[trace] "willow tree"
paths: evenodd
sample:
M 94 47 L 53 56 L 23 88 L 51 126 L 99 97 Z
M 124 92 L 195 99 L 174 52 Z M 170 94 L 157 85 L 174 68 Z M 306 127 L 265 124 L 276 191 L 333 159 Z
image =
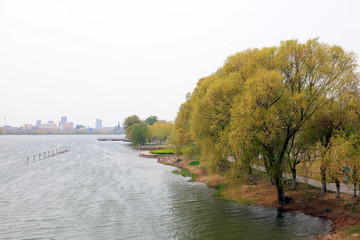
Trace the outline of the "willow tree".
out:
M 358 113 L 360 109 L 360 92 L 358 88 L 359 84 L 359 76 L 355 77 L 350 81 L 343 85 L 340 95 L 333 101 L 324 108 L 317 111 L 302 132 L 308 145 L 317 145 L 317 148 L 320 149 L 318 145 L 321 145 L 324 150 L 318 151 L 317 165 L 320 170 L 320 174 L 322 185 L 322 194 L 326 194 L 326 184 L 328 181 L 327 176 L 329 164 L 325 161 L 326 157 L 322 155 L 329 151 L 331 139 L 341 132 L 345 135 L 348 141 L 354 142 L 354 149 L 358 148 L 358 141 L 355 142 L 356 136 L 360 136 L 360 130 L 359 126 L 360 120 L 360 116 Z M 354 184 L 358 184 L 357 176 L 356 172 L 358 168 L 358 165 L 355 160 L 348 162 L 349 166 L 353 166 L 352 168 Z
M 191 114 L 192 110 L 191 99 L 191 95 L 189 92 L 186 96 L 186 102 L 181 104 L 175 120 L 175 136 L 173 140 L 173 142 L 175 146 L 175 152 L 180 152 L 180 149 L 193 141 L 191 137 L 190 129 L 191 121 Z
M 227 78 L 216 78 L 206 90 L 203 96 L 194 99 L 193 104 L 193 109 L 191 121 L 191 132 L 196 145 L 199 146 L 201 153 L 201 158 L 205 163 L 210 171 L 214 172 L 217 171 L 227 169 L 229 163 L 227 159 L 232 154 L 227 143 L 227 134 L 230 121 L 230 109 L 231 109 L 234 96 L 239 93 L 241 86 L 236 80 Z M 201 84 L 199 87 L 203 87 Z
M 321 163 L 325 163 L 327 166 L 327 174 L 332 181 L 335 182 L 336 188 L 336 198 L 340 198 L 340 184 L 344 176 L 345 170 L 347 167 L 351 167 L 358 166 L 357 156 L 354 146 L 353 142 L 346 137 L 337 134 L 330 139 L 330 143 L 328 147 L 324 147 L 322 144 L 317 144 L 317 147 L 320 153 L 319 159 Z M 355 177 L 354 176 L 350 174 L 351 177 Z
M 251 49 L 229 56 L 223 67 L 213 74 L 208 77 L 200 79 L 192 94 L 190 104 L 192 105 L 190 130 L 195 143 L 200 149 L 202 159 L 206 165 L 208 170 L 213 172 L 227 170 L 229 166 L 229 159 L 236 159 L 238 154 L 233 151 L 229 144 L 229 139 L 231 111 L 235 97 L 242 94 L 242 89 L 249 76 L 253 75 L 259 64 L 271 68 L 271 63 L 269 60 L 274 52 L 274 48 L 269 48 L 261 50 L 258 49 Z M 248 172 L 250 172 L 249 164 L 242 164 Z
M 156 122 L 149 126 L 150 138 L 153 139 L 159 139 L 160 141 L 164 141 L 168 139 L 169 137 L 174 135 L 175 128 L 174 127 L 174 123 L 172 122 Z
M 316 112 L 312 118 L 305 127 L 302 132 L 302 136 L 309 146 L 310 145 L 314 146 L 320 144 L 325 149 L 330 147 L 330 140 L 337 132 L 343 128 L 346 122 L 347 118 L 347 110 L 340 106 L 344 105 L 337 100 L 332 102 L 325 107 Z M 319 166 L 320 173 L 322 194 L 325 194 L 327 190 L 327 170 L 328 164 L 324 161 L 320 160 L 317 165 Z M 319 159 L 326 159 L 321 155 L 326 153 L 324 151 L 319 151 L 318 154 L 320 154 Z
M 275 65 L 273 70 L 258 67 L 255 73 L 249 77 L 245 84 L 246 89 L 234 104 L 232 112 L 231 127 L 231 135 L 233 147 L 248 145 L 257 151 L 263 160 L 265 168 L 276 184 L 279 204 L 283 204 L 287 202 L 284 191 L 282 175 L 284 162 L 286 158 L 286 152 L 290 151 L 293 145 L 289 143 L 300 131 L 304 126 L 319 110 L 327 107 L 329 103 L 337 99 L 348 82 L 352 82 L 356 76 L 355 71 L 357 66 L 354 54 L 344 51 L 340 46 L 330 46 L 320 42 L 316 39 L 312 39 L 303 44 L 295 40 L 283 41 L 277 49 L 272 61 Z

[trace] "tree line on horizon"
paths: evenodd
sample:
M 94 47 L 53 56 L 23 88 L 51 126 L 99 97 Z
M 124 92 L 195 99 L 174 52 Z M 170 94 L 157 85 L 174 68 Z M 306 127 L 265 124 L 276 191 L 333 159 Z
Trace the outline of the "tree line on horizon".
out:
M 323 43 L 316 39 L 310 39 L 304 43 L 294 40 L 282 41 L 279 46 L 267 47 L 261 49 L 253 48 L 229 56 L 223 66 L 209 76 L 200 79 L 192 93 L 188 93 L 185 101 L 180 107 L 175 122 L 175 134 L 172 142 L 179 148 L 194 144 L 199 149 L 201 161 L 205 164 L 207 171 L 215 173 L 228 173 L 234 180 L 247 176 L 251 179 L 253 164 L 262 164 L 277 189 L 278 203 L 285 204 L 288 200 L 285 195 L 283 173 L 289 169 L 293 177 L 293 189 L 295 186 L 298 165 L 305 164 L 317 168 L 321 177 L 322 193 L 326 192 L 326 182 L 336 182 L 338 198 L 340 187 L 345 171 L 355 188 L 360 184 L 360 107 L 359 76 L 356 55 L 352 52 L 346 51 L 339 46 Z

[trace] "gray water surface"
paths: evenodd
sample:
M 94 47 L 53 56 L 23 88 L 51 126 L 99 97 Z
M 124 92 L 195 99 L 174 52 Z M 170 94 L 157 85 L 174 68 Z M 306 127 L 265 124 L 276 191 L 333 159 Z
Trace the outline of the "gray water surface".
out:
M 172 173 L 175 168 L 157 163 L 154 159 L 138 158 L 138 152 L 130 147 L 128 143 L 118 142 L 102 142 L 95 140 L 100 136 L 50 136 L 42 135 L 40 136 L 0 136 L 0 239 L 171 239 L 287 239 L 315 239 L 314 235 L 330 232 L 332 222 L 295 212 L 279 213 L 276 209 L 261 207 L 248 207 L 213 197 L 214 190 L 209 188 L 205 184 L 188 182 L 189 179 Z M 26 157 L 66 145 L 72 146 L 70 152 L 26 164 Z

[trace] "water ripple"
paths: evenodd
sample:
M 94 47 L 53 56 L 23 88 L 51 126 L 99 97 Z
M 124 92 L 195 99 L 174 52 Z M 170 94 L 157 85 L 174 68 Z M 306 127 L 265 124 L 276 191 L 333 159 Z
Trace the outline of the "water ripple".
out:
M 325 233 L 330 230 L 330 222 L 298 213 L 283 213 L 280 219 L 276 210 L 263 207 L 245 207 L 235 203 L 212 197 L 213 190 L 200 183 L 189 183 L 186 178 L 171 173 L 173 167 L 159 164 L 153 159 L 144 159 L 137 156 L 138 152 L 124 143 L 96 141 L 97 136 L 0 136 L 0 218 L 0 239 L 208 239 L 313 239 L 314 234 Z M 60 145 L 72 145 L 71 152 L 26 165 L 24 156 L 44 149 L 48 150 Z

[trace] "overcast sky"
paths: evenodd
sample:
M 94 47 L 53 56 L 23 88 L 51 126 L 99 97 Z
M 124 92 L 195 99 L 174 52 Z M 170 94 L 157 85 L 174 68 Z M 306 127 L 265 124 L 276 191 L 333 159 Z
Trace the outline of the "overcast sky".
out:
M 115 126 L 119 120 L 121 124 L 125 117 L 135 114 L 144 119 L 153 114 L 164 120 L 174 120 L 180 104 L 185 101 L 185 94 L 193 90 L 199 78 L 208 76 L 222 66 L 228 56 L 248 48 L 278 45 L 283 40 L 296 38 L 303 42 L 310 38 L 320 37 L 320 41 L 339 45 L 360 55 L 360 1 L 298 0 L 272 1 L 231 1 L 189 0 L 173 1 L 169 0 L 117 1 L 75 1 L 34 1 L 0 0 L 0 126 L 4 125 L 4 117 L 7 125 L 20 126 L 25 123 L 35 124 L 36 120 L 59 122 L 61 116 L 67 116 L 69 121 L 94 127 L 96 118 L 102 119 L 105 126 Z

